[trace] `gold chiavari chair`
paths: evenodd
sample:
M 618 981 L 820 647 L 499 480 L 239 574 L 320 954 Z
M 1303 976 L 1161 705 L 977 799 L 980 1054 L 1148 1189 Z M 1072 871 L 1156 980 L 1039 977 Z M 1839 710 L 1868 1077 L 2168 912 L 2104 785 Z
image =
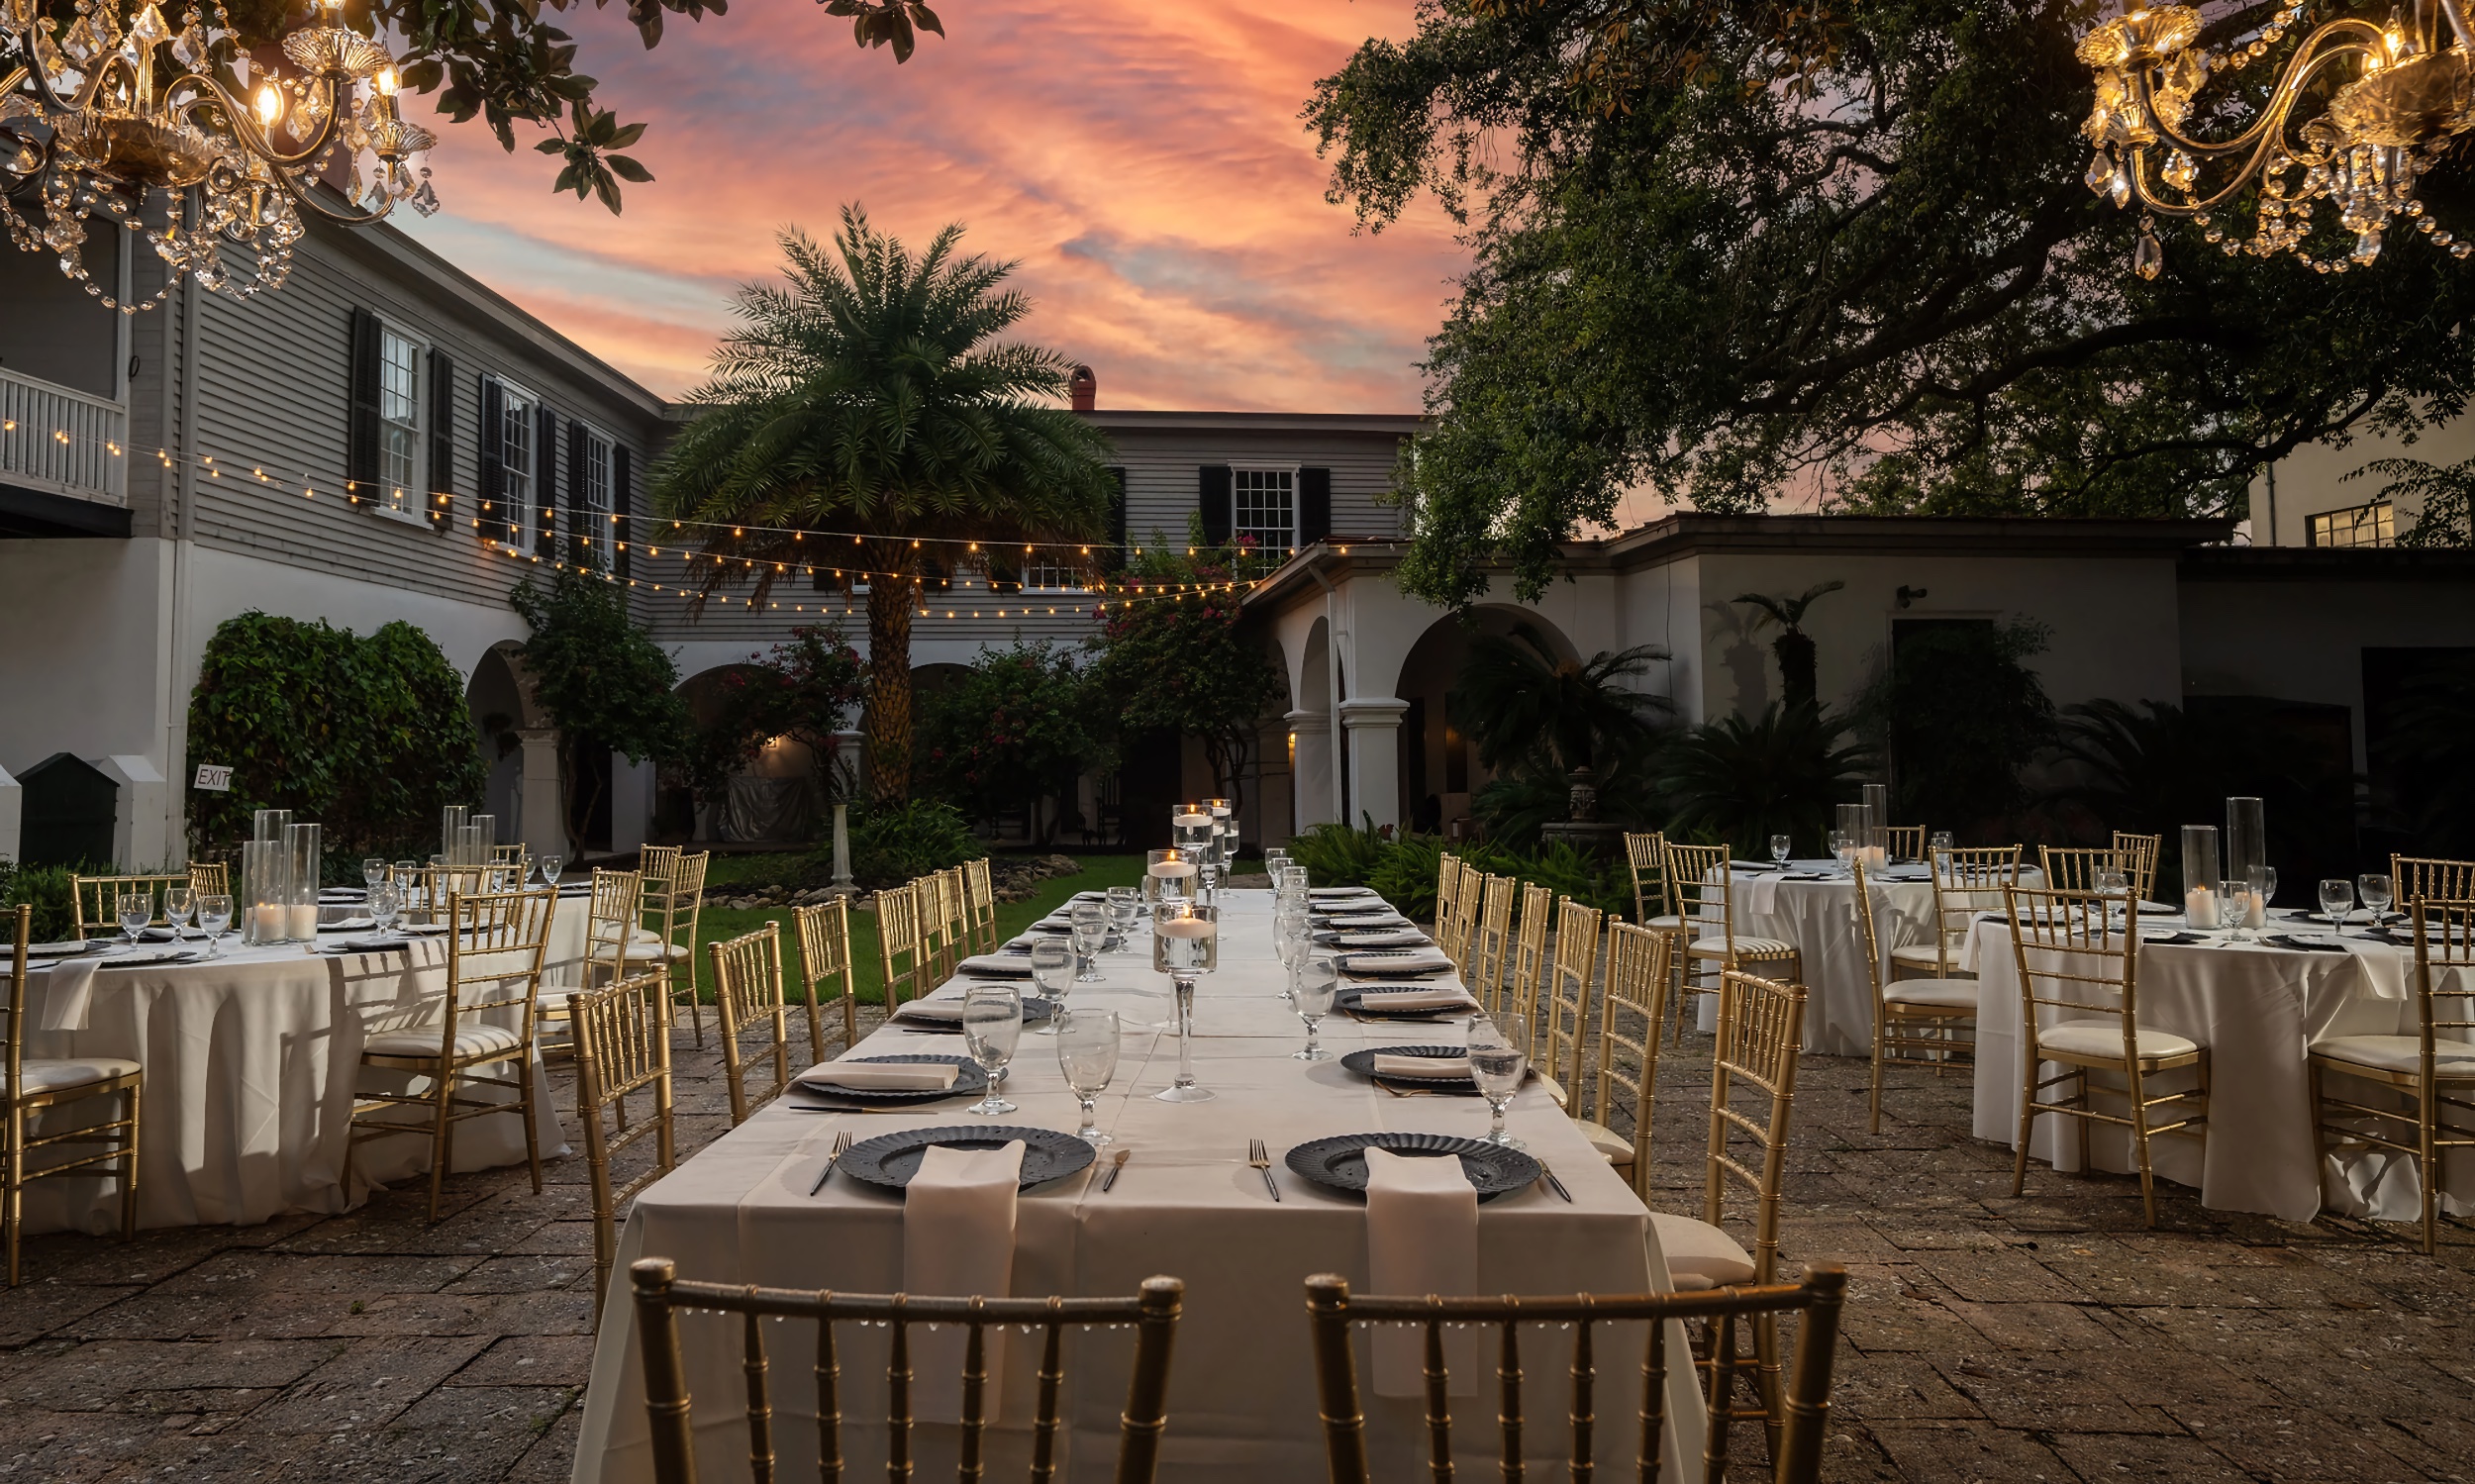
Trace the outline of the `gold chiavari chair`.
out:
M 948 977 L 958 970 L 959 961 L 971 953 L 972 933 L 967 885 L 963 870 L 958 866 L 939 874 L 945 931 L 945 967 Z
M 2004 912 L 2005 889 L 2017 884 L 2022 845 L 2000 847 L 1942 847 L 1931 851 L 1932 931 L 1927 943 L 1893 945 L 1889 957 L 1894 980 L 1910 975 L 1951 981 L 1975 976 L 1957 967 L 1978 914 Z
M 983 856 L 963 863 L 965 891 L 971 929 L 970 951 L 975 954 L 994 953 L 1000 948 L 997 909 L 989 858 Z
M 800 941 L 812 1065 L 827 1060 L 821 1015 L 838 1007 L 841 1011 L 842 1047 L 856 1044 L 856 983 L 851 951 L 847 899 L 838 896 L 824 903 L 795 907 L 794 916 Z M 821 994 L 822 986 L 834 985 L 832 997 Z
M 2331 1138 L 2373 1144 L 2414 1158 L 2422 1196 L 2423 1245 L 2427 1256 L 2435 1253 L 2438 1192 L 2448 1151 L 2475 1145 L 2475 899 L 2440 900 L 2418 896 L 2407 902 L 2414 935 L 2417 1031 L 2414 1035 L 2340 1036 L 2314 1042 L 2309 1055 L 2316 1136 L 2324 1160 Z M 2412 1101 L 2412 1108 L 2383 1108 L 2327 1096 L 2324 1084 L 2328 1073 L 2338 1073 L 2383 1087 Z
M 1782 1190 L 1807 990 L 1737 970 L 1722 970 L 1702 1220 L 1653 1212 L 1650 1218 L 1677 1288 L 1686 1290 L 1772 1282 L 1776 1272 Z M 1771 1320 L 1756 1319 L 1752 1329 L 1759 1394 L 1776 1449 L 1781 1420 L 1777 1335 Z M 1750 1252 L 1724 1228 L 1730 1182 L 1745 1188 L 1754 1198 Z M 1749 1139 L 1760 1166 L 1752 1169 L 1735 1150 L 1738 1136 Z M 1737 1107 L 1739 1092 L 1749 1092 L 1758 1118 Z
M 1454 852 L 1440 852 L 1435 921 L 1440 939 L 1443 926 L 1455 920 L 1458 912 L 1461 887 L 1462 862 Z
M 1597 1022 L 1591 1016 L 1602 913 L 1565 897 L 1558 902 L 1558 917 L 1545 993 L 1541 996 L 1540 1011 L 1530 1023 L 1530 1057 L 1542 1082 L 1559 1106 L 1570 1110 L 1573 1104 L 1564 1083 L 1580 1075 L 1585 1054 L 1591 1050 Z
M 665 879 L 674 872 L 676 863 L 683 851 L 683 846 L 648 844 L 641 847 L 639 870 L 650 882 Z
M 1040 1377 L 1032 1435 L 1032 1479 L 1056 1477 L 1065 1331 L 1131 1325 L 1137 1333 L 1132 1377 L 1120 1424 L 1117 1484 L 1146 1484 L 1155 1478 L 1166 1414 L 1172 1340 L 1182 1308 L 1183 1282 L 1173 1277 L 1146 1278 L 1134 1298 L 965 1298 L 795 1291 L 680 1280 L 670 1258 L 647 1257 L 631 1264 L 647 1410 L 651 1421 L 650 1453 L 655 1484 L 691 1484 L 697 1477 L 695 1432 L 676 1318 L 680 1309 L 740 1314 L 751 1475 L 762 1480 L 776 1477 L 767 1360 L 761 1321 L 768 1316 L 816 1323 L 815 1377 L 821 1477 L 842 1478 L 842 1369 L 835 1330 L 838 1323 L 892 1328 L 887 1420 L 888 1471 L 895 1480 L 912 1477 L 911 1332 L 916 1325 L 950 1325 L 965 1328 L 959 1444 L 962 1478 L 979 1478 L 989 1412 L 994 1410 L 986 1382 L 986 1332 L 1019 1326 L 1041 1336 Z
M 1926 858 L 1927 828 L 1920 826 L 1908 827 L 1884 826 L 1887 855 L 1894 860 L 1922 860 Z
M 515 879 L 519 885 L 523 884 L 530 872 L 532 857 L 528 846 L 522 843 L 510 844 L 494 844 L 490 846 L 490 864 L 505 869 L 513 869 L 518 873 Z
M 703 1046 L 701 997 L 697 989 L 695 952 L 701 922 L 701 909 L 711 852 L 681 852 L 669 856 L 665 873 L 655 874 L 649 864 L 644 868 L 644 882 L 642 899 L 646 927 L 633 936 L 626 958 L 632 972 L 654 966 L 664 967 L 671 977 L 673 1005 L 683 993 L 698 1045 Z
M 1462 865 L 1447 853 L 1441 876 L 1454 879 L 1453 895 L 1447 903 L 1439 890 L 1434 937 L 1438 949 L 1452 959 L 1466 980 L 1476 947 L 1483 891 L 1483 875 L 1474 867 Z
M 917 999 L 931 992 L 937 984 L 927 978 L 928 956 L 922 940 L 917 883 L 878 891 L 875 901 L 886 1014 L 890 1016 L 905 999 Z
M 2157 863 L 2162 847 L 2162 836 L 2133 834 L 2116 830 L 2112 835 L 2111 846 L 2126 860 L 2135 900 L 2151 901 Z
M 198 895 L 229 895 L 231 890 L 230 881 L 231 872 L 229 863 L 223 861 L 193 862 L 187 866 L 188 884 Z
M 571 1022 L 573 999 L 582 991 L 613 983 L 627 976 L 627 952 L 640 917 L 644 879 L 641 873 L 596 867 L 592 872 L 583 959 L 577 967 L 574 986 L 544 992 L 537 1018 L 537 1039 L 545 1027 Z M 558 1047 L 544 1039 L 544 1054 L 572 1050 L 572 1043 Z
M 1695 994 L 1714 992 L 1699 988 L 1692 978 L 1698 964 L 1724 971 L 1753 966 L 1763 973 L 1783 973 L 1788 982 L 1802 982 L 1801 955 L 1796 945 L 1785 940 L 1737 933 L 1735 924 L 1732 863 L 1729 845 L 1681 845 L 1670 842 L 1665 848 L 1665 871 L 1676 912 L 1688 934 L 1678 967 L 1681 984 L 1675 1034 L 1678 1042 Z
M 163 893 L 170 888 L 192 886 L 191 876 L 186 871 L 175 873 L 134 874 L 99 876 L 71 875 L 72 896 L 78 934 L 80 938 L 119 937 L 123 931 L 118 920 L 117 897 L 123 893 L 146 891 L 150 895 L 151 923 L 163 923 Z
M 1650 1182 L 1649 1154 L 1656 1084 L 1656 1056 L 1663 1027 L 1672 937 L 1618 921 L 1609 924 L 1606 953 L 1606 978 L 1595 1040 L 1595 1074 L 1586 1078 L 1577 1066 L 1573 1081 L 1584 1097 L 1569 1110 L 1594 1148 L 1633 1183 L 1636 1194 L 1646 1199 Z M 1631 1135 L 1617 1131 L 1619 1116 L 1630 1118 Z
M 477 897 L 490 894 L 489 869 L 481 866 L 437 865 L 417 867 L 411 874 L 410 894 L 405 909 L 408 919 L 418 910 L 428 922 L 439 922 L 445 917 L 451 899 L 457 896 Z
M 2058 847 L 2039 845 L 2039 865 L 2045 889 L 2079 893 L 2096 893 L 2099 873 L 2110 870 L 2122 870 L 2137 896 L 2135 863 L 2128 856 L 2113 847 Z
M 724 941 L 709 944 L 720 1020 L 720 1041 L 731 1102 L 733 1128 L 744 1123 L 754 1110 L 777 1098 L 789 1085 L 788 1034 L 778 922 L 770 921 L 754 932 Z M 752 1031 L 759 1036 L 759 1055 L 769 1050 L 773 1068 L 772 1082 L 751 1098 L 744 1081 L 748 1058 L 742 1039 Z
M 1728 1475 L 1736 1390 L 1751 1383 L 1737 1336 L 1739 1322 L 1758 1333 L 1789 1313 L 1802 1314 L 1794 1367 L 1783 1401 L 1784 1418 L 1771 1444 L 1775 1484 L 1813 1484 L 1820 1479 L 1834 1353 L 1846 1282 L 1843 1268 L 1825 1262 L 1807 1266 L 1802 1284 L 1654 1295 L 1571 1295 L 1477 1298 L 1423 1296 L 1352 1297 L 1339 1274 L 1319 1274 L 1306 1280 L 1319 1399 L 1332 1484 L 1373 1484 L 1350 1334 L 1352 1325 L 1413 1325 L 1425 1332 L 1425 1423 L 1432 1479 L 1453 1479 L 1450 1384 L 1443 1335 L 1445 1326 L 1486 1326 L 1498 1330 L 1496 1424 L 1502 1443 L 1499 1467 L 1507 1482 L 1527 1477 L 1520 1326 L 1554 1324 L 1573 1331 L 1570 1478 L 1594 1478 L 1598 1325 L 1645 1321 L 1634 1476 L 1645 1483 L 1666 1479 L 1668 1321 L 1698 1322 L 1707 1364 L 1687 1354 L 1681 1363 L 1705 1366 L 1709 1385 L 1700 1392 L 1708 1431 L 1701 1475 L 1706 1484 L 1722 1484 Z
M 1480 999 L 1491 1017 L 1501 1011 L 1506 963 L 1512 949 L 1512 914 L 1519 883 L 1510 876 L 1487 875 L 1480 888 L 1481 904 L 1476 931 L 1472 935 L 1472 951 L 1464 976 L 1465 985 Z
M 400 1094 L 358 1093 L 353 1104 L 346 1185 L 349 1189 L 352 1151 L 370 1139 L 427 1132 L 432 1141 L 430 1220 L 437 1221 L 445 1175 L 451 1166 L 455 1126 L 475 1118 L 514 1115 L 522 1120 L 534 1192 L 542 1190 L 532 1065 L 541 972 L 555 905 L 555 892 L 539 890 L 449 897 L 446 983 L 436 1023 L 366 1037 L 359 1062 L 364 1067 L 406 1073 L 424 1080 L 423 1091 Z M 423 1115 L 423 1122 L 393 1122 L 378 1115 L 407 1108 Z M 481 1088 L 507 1094 L 501 1100 L 470 1095 Z
M 2088 1128 L 2101 1122 L 2129 1130 L 2148 1227 L 2157 1223 L 2150 1141 L 2178 1132 L 2205 1138 L 2209 1078 L 2208 1049 L 2190 1039 L 2137 1023 L 2138 940 L 2135 913 L 2118 925 L 2111 917 L 2123 900 L 2094 894 L 2013 887 L 2008 894 L 2008 913 L 2021 988 L 2024 1064 L 2013 1195 L 2023 1195 L 2034 1119 L 2045 1114 L 2076 1121 L 2081 1168 L 2088 1168 Z M 2152 1093 L 2148 1079 L 2188 1069 L 2195 1075 L 2195 1088 Z M 2099 1109 L 2096 1094 L 2119 1095 L 2126 1101 L 2123 1115 Z M 2090 1074 L 2103 1071 L 2123 1079 L 2120 1087 L 2098 1086 Z M 2044 1062 L 2063 1068 L 2053 1077 L 2041 1077 Z M 2056 1102 L 2039 1100 L 2047 1089 L 2059 1089 Z
M 1522 909 L 1513 940 L 1512 962 L 1507 993 L 1499 1000 L 1499 1008 L 1534 1018 L 1538 1012 L 1540 991 L 1546 981 L 1548 966 L 1548 938 L 1555 898 L 1547 887 L 1527 883 L 1522 890 Z
M 1870 988 L 1873 1017 L 1870 1131 L 1879 1134 L 1883 1070 L 1886 1065 L 1930 1066 L 1938 1075 L 1961 1060 L 1956 1053 L 1964 1052 L 1972 1065 L 1979 983 L 1974 979 L 1908 978 L 1885 980 L 1870 888 L 1861 859 L 1850 864 L 1854 880 L 1854 920 Z M 1969 1031 L 1969 1039 L 1961 1040 L 1953 1033 Z
M 1646 928 L 1660 928 L 1660 919 L 1674 917 L 1665 871 L 1665 841 L 1662 833 L 1628 833 L 1624 836 L 1635 909 L 1634 922 Z M 1677 919 L 1674 926 L 1681 927 L 1681 920 Z
M 99 1166 L 116 1163 L 122 1187 L 122 1233 L 124 1240 L 135 1238 L 144 1071 L 137 1061 L 107 1057 L 31 1058 L 24 1055 L 32 906 L 15 908 L 5 1031 L 5 1081 L 0 1081 L 0 1228 L 5 1228 L 8 1287 L 15 1288 L 21 1280 L 20 1246 L 24 1187 L 29 1180 L 99 1173 Z M 41 1134 L 34 1132 L 36 1116 L 49 1110 L 94 1098 L 126 1098 L 126 1117 Z M 42 1166 L 29 1169 L 30 1157 L 53 1148 L 65 1151 L 59 1159 L 44 1153 Z M 101 1145 L 85 1153 L 65 1153 L 70 1146 Z
M 675 1167 L 672 1074 L 666 1021 L 667 975 L 658 968 L 574 996 L 573 1007 L 578 1106 L 588 1163 L 595 1234 L 596 1329 L 615 1260 L 621 1207 Z M 650 1134 L 656 1140 L 651 1164 L 622 1184 L 614 1184 L 613 1161 Z M 649 1094 L 650 1112 L 631 1113 L 627 1100 L 638 1093 Z
M 2390 856 L 2394 907 L 2402 913 L 2414 898 L 2423 897 L 2444 902 L 2475 899 L 2475 861 L 2394 855 Z

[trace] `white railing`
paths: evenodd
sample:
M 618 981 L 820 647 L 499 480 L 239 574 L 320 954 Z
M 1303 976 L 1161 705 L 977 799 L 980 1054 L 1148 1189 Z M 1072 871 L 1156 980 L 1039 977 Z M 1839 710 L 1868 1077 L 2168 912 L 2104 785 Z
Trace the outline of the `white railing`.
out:
M 127 481 L 126 409 L 119 403 L 0 368 L 0 483 L 117 506 L 126 506 Z

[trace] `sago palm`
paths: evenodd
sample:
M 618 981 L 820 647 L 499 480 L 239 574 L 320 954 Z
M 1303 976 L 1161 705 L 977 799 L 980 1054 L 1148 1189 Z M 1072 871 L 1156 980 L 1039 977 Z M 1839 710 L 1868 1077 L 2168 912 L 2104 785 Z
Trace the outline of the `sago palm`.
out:
M 711 379 L 688 398 L 700 410 L 651 469 L 655 508 L 671 519 L 700 522 L 702 592 L 752 580 L 759 608 L 776 578 L 795 575 L 865 588 L 870 674 L 863 726 L 875 797 L 907 796 L 912 752 L 911 630 L 929 586 L 965 570 L 988 571 L 982 550 L 1055 544 L 1064 550 L 1040 559 L 1077 565 L 1083 545 L 1102 534 L 1113 489 L 1106 437 L 1062 406 L 1070 363 L 1053 350 L 998 340 L 1030 311 L 1027 297 L 1002 285 L 1017 264 L 959 253 L 960 226 L 947 226 L 918 254 L 872 228 L 858 206 L 847 206 L 830 249 L 795 230 L 782 235 L 787 283 L 744 286 L 735 304 L 740 323 L 718 349 Z

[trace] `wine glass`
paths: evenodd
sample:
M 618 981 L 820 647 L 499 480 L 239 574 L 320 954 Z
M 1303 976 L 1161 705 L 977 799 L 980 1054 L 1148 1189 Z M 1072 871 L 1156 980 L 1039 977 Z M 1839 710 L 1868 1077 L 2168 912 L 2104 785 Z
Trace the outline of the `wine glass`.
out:
M 133 946 L 139 942 L 141 934 L 150 925 L 153 915 L 153 898 L 151 890 L 120 891 L 116 897 L 116 913 L 117 919 L 129 942 Z
M 1290 970 L 1290 977 L 1283 990 L 1283 997 L 1295 1003 L 1295 971 L 1308 955 L 1313 943 L 1313 929 L 1311 917 L 1303 908 L 1285 909 L 1275 914 L 1275 946 L 1278 959 L 1285 969 Z
M 1070 913 L 1072 942 L 1079 961 L 1075 982 L 1079 984 L 1102 983 L 1104 979 L 1097 966 L 1096 957 L 1106 941 L 1109 926 L 1106 906 L 1103 902 L 1079 901 L 1072 905 Z
M 539 857 L 539 867 L 544 884 L 555 889 L 564 863 L 562 856 L 557 854 L 544 854 Z
M 1769 837 L 1769 851 L 1775 863 L 1784 868 L 1790 857 L 1792 849 L 1792 838 L 1785 834 L 1775 834 Z
M 2224 879 L 2219 882 L 2220 924 L 2231 931 L 2232 938 L 2238 941 L 2251 940 L 2251 918 L 2256 906 L 2249 881 Z
M 1852 836 L 1845 832 L 1833 831 L 1830 837 L 1830 845 L 1832 853 L 1837 862 L 1840 876 L 1845 877 L 1852 875 L 1850 861 L 1855 847 Z
M 2376 926 L 2386 919 L 2394 903 L 2393 880 L 2387 873 L 2364 873 L 2357 878 L 2357 887 L 2360 898 Z
M 1954 847 L 1955 838 L 1951 831 L 1936 831 L 1930 835 L 1928 848 L 1931 851 L 1947 850 Z
M 1294 967 L 1292 973 L 1294 1008 L 1308 1030 L 1305 1048 L 1293 1054 L 1293 1059 L 1312 1062 L 1332 1059 L 1332 1052 L 1320 1047 L 1317 1039 L 1320 1023 L 1332 1010 L 1338 983 L 1338 970 L 1332 957 L 1309 957 Z
M 195 910 L 197 893 L 194 887 L 184 885 L 166 887 L 164 894 L 164 915 L 173 932 L 176 940 L 185 940 L 184 927 Z
M 2353 906 L 2355 892 L 2353 883 L 2341 878 L 2327 878 L 2318 882 L 2318 895 L 2323 914 L 2333 928 L 2342 928 Z
M 2260 915 L 2265 919 L 2268 907 L 2273 902 L 2277 887 L 2277 873 L 2275 868 L 2267 866 L 2253 866 L 2247 869 L 2247 884 L 2251 887 Z
M 381 935 L 392 933 L 401 915 L 403 906 L 401 890 L 389 882 L 381 881 L 370 887 L 367 902 L 369 914 L 376 932 Z
M 1484 1140 L 1511 1148 L 1527 1147 L 1506 1131 L 1506 1110 L 1519 1089 L 1527 1072 L 1528 1028 L 1525 1017 L 1516 1012 L 1507 1012 L 1491 1020 L 1473 1021 L 1466 1045 L 1473 1081 L 1492 1110 L 1492 1125 Z
M 373 889 L 386 879 L 389 864 L 381 857 L 372 856 L 364 858 L 360 865 L 365 886 Z
M 1111 1142 L 1113 1138 L 1096 1127 L 1095 1098 L 1109 1086 L 1118 1062 L 1122 1038 L 1121 1019 L 1116 1011 L 1085 1009 L 1068 1015 L 1060 1013 L 1056 1048 L 1059 1065 L 1067 1085 L 1081 1103 L 1081 1124 L 1076 1136 L 1095 1146 Z
M 1129 886 L 1114 886 L 1107 889 L 1105 903 L 1110 930 L 1105 948 L 1123 950 L 1141 907 L 1138 889 Z
M 1196 1103 L 1214 1100 L 1217 1095 L 1197 1085 L 1192 1056 L 1194 995 L 1198 976 L 1217 968 L 1218 908 L 1189 900 L 1161 902 L 1153 927 L 1153 968 L 1172 977 L 1179 1050 L 1179 1066 L 1172 1086 L 1155 1095 L 1156 1100 L 1174 1103 Z
M 1040 937 L 1032 946 L 1030 954 L 1034 980 L 1044 996 L 1061 1005 L 1075 981 L 1077 968 L 1077 954 L 1068 942 L 1053 937 Z M 1043 1029 L 1040 1034 L 1054 1034 L 1052 1027 Z
M 967 1051 L 990 1078 L 985 1098 L 965 1111 L 975 1115 L 992 1117 L 1016 1111 L 1018 1106 L 1002 1098 L 998 1074 L 1013 1058 L 1023 1028 L 1023 1007 L 1020 993 L 1010 984 L 983 982 L 972 985 L 966 992 L 961 1024 Z
M 228 894 L 208 893 L 199 895 L 197 902 L 198 923 L 201 930 L 208 938 L 209 947 L 208 958 L 220 957 L 220 940 L 230 927 L 234 909 L 233 897 Z

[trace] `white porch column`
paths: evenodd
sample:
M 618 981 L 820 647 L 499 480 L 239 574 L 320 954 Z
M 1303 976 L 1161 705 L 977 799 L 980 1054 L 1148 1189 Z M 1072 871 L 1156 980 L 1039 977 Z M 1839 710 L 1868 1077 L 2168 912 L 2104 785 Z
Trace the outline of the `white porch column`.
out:
M 1330 821 L 1334 815 L 1334 786 L 1331 714 L 1318 710 L 1297 710 L 1286 713 L 1290 741 L 1293 817 L 1294 832 L 1303 833 L 1312 826 Z
M 631 763 L 624 753 L 613 751 L 611 765 L 611 847 L 614 852 L 629 853 L 641 849 L 649 836 L 655 785 L 656 764 L 648 757 L 640 763 Z
M 1397 698 L 1351 698 L 1340 703 L 1340 719 L 1347 732 L 1348 796 L 1352 810 L 1371 819 L 1374 827 L 1400 827 L 1398 734 L 1401 722 L 1411 703 Z M 1345 822 L 1354 825 L 1365 823 L 1361 818 Z
M 533 855 L 571 854 L 564 831 L 558 733 L 554 728 L 521 729 L 520 839 Z
M 174 863 L 167 838 L 168 791 L 161 773 L 148 756 L 116 753 L 97 760 L 95 765 L 117 784 L 114 841 L 115 862 L 125 870 L 143 872 L 164 869 Z
M 23 805 L 22 788 L 5 768 L 0 768 L 0 860 L 15 861 L 21 858 L 22 811 Z

